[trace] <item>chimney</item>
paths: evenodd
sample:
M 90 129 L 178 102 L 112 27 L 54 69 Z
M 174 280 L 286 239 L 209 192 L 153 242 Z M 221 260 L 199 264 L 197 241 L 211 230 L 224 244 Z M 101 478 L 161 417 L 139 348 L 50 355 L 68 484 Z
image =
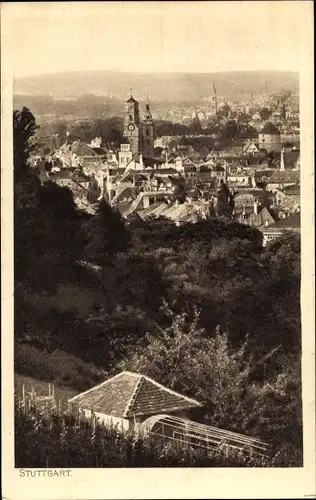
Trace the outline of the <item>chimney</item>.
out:
M 280 170 L 284 171 L 285 170 L 284 159 L 284 148 L 282 148 L 281 151 L 281 157 L 280 166 Z
M 140 167 L 143 168 L 143 155 L 141 154 L 140 153 L 139 158 Z
M 256 216 L 258 213 L 258 204 L 256 198 L 254 201 L 254 212 Z
M 245 205 L 243 205 L 242 218 L 244 221 L 246 218 L 246 216 Z

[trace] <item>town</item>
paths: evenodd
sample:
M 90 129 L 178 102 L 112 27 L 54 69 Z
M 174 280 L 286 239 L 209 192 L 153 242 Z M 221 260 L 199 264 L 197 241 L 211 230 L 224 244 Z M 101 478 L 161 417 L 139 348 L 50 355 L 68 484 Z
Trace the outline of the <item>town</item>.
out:
M 134 469 L 147 468 L 232 468 L 303 468 L 305 457 L 303 443 L 301 286 L 302 279 L 301 228 L 312 218 L 305 206 L 309 196 L 304 179 L 312 174 L 306 146 L 305 89 L 301 83 L 300 63 L 306 51 L 303 6 L 288 2 L 267 2 L 267 10 L 253 2 L 187 2 L 156 2 L 124 3 L 64 4 L 61 14 L 52 1 L 38 18 L 36 6 L 29 5 L 29 16 L 11 23 L 15 45 L 12 114 L 13 149 L 3 173 L 13 186 L 14 230 L 14 275 L 8 301 L 14 302 L 14 359 L 14 426 L 15 468 L 21 468 L 25 482 L 29 470 L 72 470 L 69 479 L 75 479 L 75 468 L 130 469 L 138 485 L 143 482 Z
M 107 137 L 97 136 L 88 143 L 70 138 L 67 132 L 61 145 L 62 138 L 55 135 L 49 138 L 49 147 L 45 149 L 45 154 L 34 154 L 31 159 L 32 165 L 38 169 L 42 182 L 50 180 L 72 189 L 77 205 L 93 214 L 96 200 L 103 198 L 119 210 L 125 219 L 134 218 L 166 217 L 178 225 L 210 217 L 223 215 L 219 200 L 220 186 L 227 186 L 230 197 L 230 217 L 238 222 L 256 227 L 262 232 L 264 245 L 288 230 L 300 231 L 300 158 L 298 93 L 287 91 L 254 97 L 245 102 L 227 102 L 217 97 L 215 84 L 210 101 L 183 115 L 181 108 L 164 116 L 170 120 L 170 126 L 176 119 L 190 127 L 190 134 L 157 135 L 150 102 L 140 104 L 131 93 L 125 104 L 122 139 L 120 144 L 107 141 Z

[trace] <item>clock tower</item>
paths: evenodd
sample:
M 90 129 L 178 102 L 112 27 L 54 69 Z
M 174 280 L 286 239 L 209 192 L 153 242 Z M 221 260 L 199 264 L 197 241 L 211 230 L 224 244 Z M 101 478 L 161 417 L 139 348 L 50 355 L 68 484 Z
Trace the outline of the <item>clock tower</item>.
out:
M 154 124 L 150 109 L 150 105 L 147 98 L 146 110 L 145 112 L 141 130 L 142 134 L 142 148 L 144 156 L 150 158 L 154 157 Z
M 124 127 L 124 131 L 123 136 L 127 139 L 131 146 L 132 155 L 141 151 L 142 146 L 141 143 L 141 129 L 139 109 L 139 104 L 132 96 L 126 101 L 125 110 Z

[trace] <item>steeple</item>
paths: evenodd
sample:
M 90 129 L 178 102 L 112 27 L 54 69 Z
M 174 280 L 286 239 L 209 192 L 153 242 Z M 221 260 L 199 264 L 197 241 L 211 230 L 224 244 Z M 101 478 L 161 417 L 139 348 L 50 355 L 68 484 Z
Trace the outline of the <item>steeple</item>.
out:
M 133 90 L 131 87 L 130 92 L 130 98 L 125 102 L 130 103 L 134 103 L 138 104 L 138 101 L 135 100 L 132 94 L 132 90 Z
M 146 106 L 145 115 L 145 120 L 152 120 L 152 117 L 150 109 L 149 96 L 147 92 Z

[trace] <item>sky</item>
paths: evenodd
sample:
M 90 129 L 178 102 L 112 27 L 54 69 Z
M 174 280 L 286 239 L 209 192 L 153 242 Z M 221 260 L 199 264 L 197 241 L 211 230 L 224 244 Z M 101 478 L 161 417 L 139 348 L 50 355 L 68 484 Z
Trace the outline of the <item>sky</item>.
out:
M 104 70 L 135 72 L 206 72 L 252 70 L 298 70 L 302 60 L 304 33 L 304 16 L 312 11 L 310 2 L 280 2 L 234 1 L 206 2 L 193 1 L 189 2 L 109 2 L 13 3 L 7 5 L 12 21 L 11 51 L 14 76 L 20 77 L 65 71 Z

